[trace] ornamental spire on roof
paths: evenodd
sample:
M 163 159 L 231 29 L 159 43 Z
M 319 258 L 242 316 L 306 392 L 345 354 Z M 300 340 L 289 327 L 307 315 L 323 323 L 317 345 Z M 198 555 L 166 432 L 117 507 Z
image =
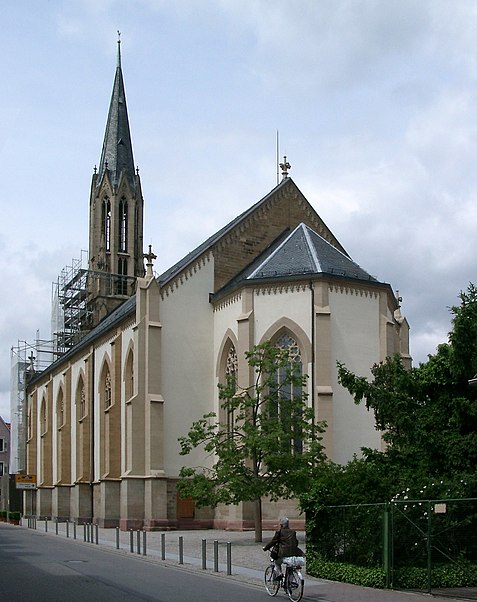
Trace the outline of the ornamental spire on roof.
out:
M 131 185 L 134 186 L 135 178 L 134 162 L 129 125 L 125 91 L 121 66 L 120 32 L 118 30 L 118 46 L 116 71 L 106 127 L 98 173 L 97 183 L 99 186 L 107 169 L 112 183 L 116 187 L 122 173 L 127 177 Z

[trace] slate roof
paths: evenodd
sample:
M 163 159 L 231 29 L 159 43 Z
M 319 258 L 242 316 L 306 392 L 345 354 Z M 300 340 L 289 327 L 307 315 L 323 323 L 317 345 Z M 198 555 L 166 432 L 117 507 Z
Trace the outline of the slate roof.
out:
M 215 294 L 220 296 L 241 283 L 260 280 L 292 278 L 323 274 L 368 282 L 379 283 L 377 279 L 370 275 L 349 257 L 336 248 L 305 224 L 301 223 L 291 231 L 286 231 L 279 237 L 257 258 L 250 265 Z
M 118 40 L 118 55 L 116 72 L 113 87 L 102 150 L 98 171 L 97 186 L 101 183 L 104 174 L 107 169 L 114 187 L 118 184 L 122 171 L 128 179 L 130 184 L 133 187 L 135 171 L 126 100 L 125 90 L 121 66 L 120 42 Z
M 378 282 L 357 264 L 302 222 L 282 241 L 278 241 L 276 248 L 270 249 L 261 256 L 249 267 L 245 276 L 247 280 L 280 276 L 326 273 L 356 279 Z

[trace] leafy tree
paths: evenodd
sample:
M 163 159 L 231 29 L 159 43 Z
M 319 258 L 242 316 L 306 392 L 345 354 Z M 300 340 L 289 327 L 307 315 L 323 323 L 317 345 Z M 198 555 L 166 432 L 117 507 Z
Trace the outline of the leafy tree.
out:
M 211 459 L 211 466 L 182 467 L 178 487 L 182 496 L 191 496 L 199 507 L 207 505 L 214 507 L 220 503 L 235 504 L 244 501 L 253 501 L 255 505 L 255 541 L 262 541 L 261 514 L 261 498 L 267 496 L 273 501 L 297 496 L 308 488 L 316 468 L 324 459 L 320 433 L 324 431 L 324 424 L 315 422 L 312 408 L 307 405 L 306 378 L 302 373 L 301 365 L 293 361 L 287 349 L 278 348 L 266 341 L 245 354 L 254 377 L 252 386 L 240 388 L 234 378 L 229 378 L 225 385 L 219 385 L 219 399 L 227 419 L 222 424 L 215 413 L 209 413 L 193 423 L 187 435 L 179 439 L 182 455 L 188 455 L 193 448 L 202 447 Z
M 477 371 L 477 290 L 471 283 L 466 292 L 460 292 L 460 306 L 451 307 L 453 328 L 449 335 L 449 342 L 439 345 L 435 355 L 430 355 L 427 362 L 408 370 L 397 355 L 371 368 L 372 380 L 352 374 L 345 366 L 338 364 L 339 381 L 353 396 L 356 403 L 365 402 L 367 408 L 374 412 L 377 428 L 382 431 L 387 448 L 383 454 L 366 449 L 365 458 L 385 462 L 403 484 L 408 482 L 425 483 L 430 479 L 455 479 L 456 475 L 473 475 L 477 461 L 477 389 L 470 387 L 468 381 Z

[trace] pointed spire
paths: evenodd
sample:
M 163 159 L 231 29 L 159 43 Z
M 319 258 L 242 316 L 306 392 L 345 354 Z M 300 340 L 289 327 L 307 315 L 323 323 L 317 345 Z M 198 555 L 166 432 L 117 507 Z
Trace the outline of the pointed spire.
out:
M 120 34 L 118 30 L 118 44 L 116 72 L 113 87 L 100 162 L 98 170 L 97 185 L 101 182 L 105 171 L 108 170 L 113 186 L 118 184 L 121 172 L 127 177 L 131 185 L 134 186 L 135 178 L 135 171 L 127 108 L 125 91 L 121 67 Z

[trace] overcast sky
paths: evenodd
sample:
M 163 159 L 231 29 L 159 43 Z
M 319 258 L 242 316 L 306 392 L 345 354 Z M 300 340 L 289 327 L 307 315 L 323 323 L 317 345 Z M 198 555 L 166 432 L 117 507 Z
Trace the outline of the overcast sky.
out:
M 121 31 L 123 68 L 135 161 L 140 168 L 145 206 L 145 245 L 152 244 L 158 258 L 154 269 L 160 273 L 270 191 L 276 184 L 276 131 L 280 140 L 280 156 L 287 155 L 294 181 L 354 260 L 373 275 L 401 292 L 403 313 L 411 324 L 411 351 L 415 364 L 425 360 L 450 332 L 450 306 L 458 304 L 458 293 L 477 280 L 475 273 L 477 202 L 477 2 L 470 0 L 20 0 L 2 3 L 0 49 L 1 180 L 0 275 L 2 286 L 0 321 L 0 416 L 10 419 L 10 349 L 21 341 L 50 338 L 51 282 L 87 248 L 89 195 L 92 171 L 99 160 L 115 70 L 117 29 Z

